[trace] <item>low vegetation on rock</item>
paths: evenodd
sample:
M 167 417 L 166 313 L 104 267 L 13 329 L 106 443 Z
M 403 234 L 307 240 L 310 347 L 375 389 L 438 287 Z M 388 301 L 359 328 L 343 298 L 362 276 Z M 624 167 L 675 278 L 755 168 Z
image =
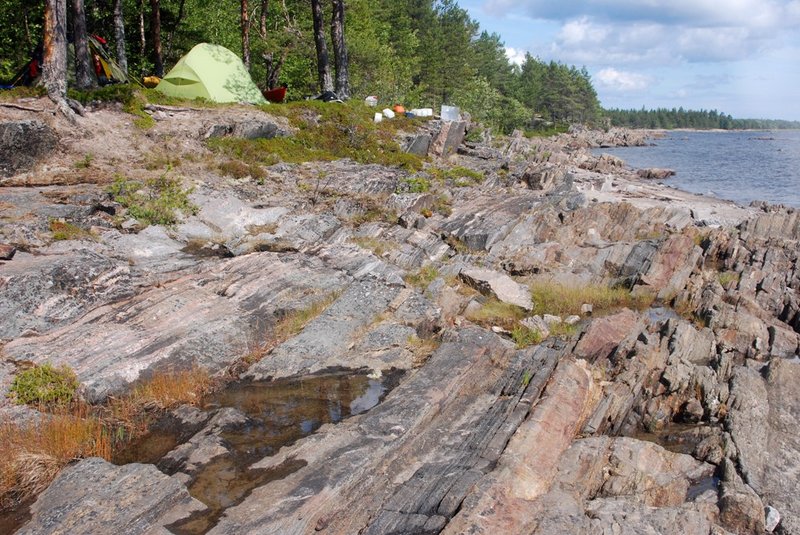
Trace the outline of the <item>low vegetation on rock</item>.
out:
M 145 225 L 175 225 L 180 219 L 181 215 L 190 215 L 196 213 L 198 209 L 189 199 L 192 188 L 184 188 L 180 178 L 168 176 L 168 171 L 158 177 L 141 182 L 119 176 L 108 189 L 110 194 L 114 200 L 126 208 L 129 215 Z

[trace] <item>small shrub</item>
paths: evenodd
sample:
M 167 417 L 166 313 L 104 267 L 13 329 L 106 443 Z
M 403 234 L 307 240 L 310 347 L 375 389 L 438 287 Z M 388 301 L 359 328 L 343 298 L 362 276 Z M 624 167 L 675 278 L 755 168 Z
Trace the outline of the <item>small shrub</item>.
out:
M 79 384 L 75 374 L 67 365 L 56 368 L 49 363 L 45 363 L 20 372 L 15 377 L 10 388 L 10 394 L 17 404 L 66 404 L 72 401 L 76 394 Z
M 180 179 L 169 177 L 165 173 L 157 178 L 149 179 L 143 183 L 118 177 L 108 190 L 114 199 L 128 210 L 130 215 L 144 224 L 173 225 L 178 222 L 178 212 L 185 214 L 196 214 L 199 208 L 188 200 L 192 189 L 183 189 Z
M 88 169 L 91 165 L 94 158 L 93 154 L 87 153 L 82 159 L 75 163 L 75 169 Z
M 431 187 L 431 184 L 429 180 L 422 177 L 414 177 L 405 178 L 397 189 L 401 192 L 418 193 L 423 193 L 429 191 Z
M 542 340 L 541 332 L 530 329 L 522 325 L 516 325 L 512 330 L 512 340 L 515 342 L 518 349 L 523 349 L 532 345 L 539 344 Z
M 247 164 L 238 160 L 229 160 L 219 164 L 218 168 L 222 174 L 238 179 L 250 177 L 256 180 L 263 180 L 266 175 L 262 167 L 257 164 Z
M 95 239 L 95 238 L 88 232 L 73 224 L 53 219 L 49 224 L 49 229 L 53 236 L 53 240 L 59 241 L 68 240 Z

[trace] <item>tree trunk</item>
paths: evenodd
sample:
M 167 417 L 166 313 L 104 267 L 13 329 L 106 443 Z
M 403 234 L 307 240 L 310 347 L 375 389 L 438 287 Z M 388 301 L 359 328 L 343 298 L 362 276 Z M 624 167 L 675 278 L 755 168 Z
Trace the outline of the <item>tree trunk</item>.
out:
M 55 101 L 59 99 L 66 99 L 67 86 L 66 81 L 67 50 L 66 31 L 66 0 L 47 0 L 45 6 L 44 29 L 44 44 L 42 78 L 43 84 L 50 98 Z
M 349 65 L 348 54 L 344 34 L 344 0 L 333 0 L 333 13 L 331 21 L 331 36 L 334 55 L 334 61 L 336 77 L 335 84 L 335 92 L 340 99 L 345 100 L 349 98 L 350 89 L 349 86 Z
M 114 24 L 117 62 L 123 72 L 127 75 L 128 72 L 127 57 L 125 45 L 125 35 L 123 11 L 123 0 L 115 0 L 114 5 Z
M 145 56 L 146 44 L 146 38 L 144 16 L 144 0 L 138 0 L 139 18 L 139 27 L 140 49 L 139 51 L 141 56 Z
M 66 20 L 67 16 L 66 0 L 46 0 L 44 16 L 44 31 L 42 79 L 45 88 L 50 99 L 57 104 L 60 111 L 69 119 L 74 122 L 75 118 L 74 114 L 67 104 L 67 84 L 66 80 L 67 58 Z
M 260 29 L 260 36 L 262 40 L 266 40 L 267 32 L 267 18 L 268 12 L 269 0 L 262 0 L 261 5 L 259 31 Z
M 75 62 L 76 88 L 83 90 L 89 89 L 97 85 L 97 78 L 94 72 L 92 58 L 89 51 L 85 12 L 84 0 L 73 0 L 73 19 Z
M 154 74 L 160 78 L 164 76 L 164 72 L 161 39 L 161 25 L 160 4 L 160 0 L 150 0 L 151 10 L 151 37 L 153 45 Z
M 242 56 L 245 67 L 249 72 L 250 66 L 250 23 L 248 9 L 248 4 L 247 0 L 241 0 L 241 19 L 240 23 L 241 27 L 242 49 Z
M 329 61 L 327 47 L 325 39 L 324 30 L 323 12 L 320 0 L 311 0 L 313 21 L 313 26 L 315 43 L 317 58 L 317 65 L 320 88 L 322 92 L 333 91 L 334 87 L 330 71 Z

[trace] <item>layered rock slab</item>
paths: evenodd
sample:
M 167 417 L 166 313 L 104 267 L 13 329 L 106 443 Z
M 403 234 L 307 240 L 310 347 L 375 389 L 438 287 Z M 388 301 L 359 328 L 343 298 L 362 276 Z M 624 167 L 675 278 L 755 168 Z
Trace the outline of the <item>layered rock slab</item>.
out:
M 205 274 L 187 276 L 144 292 L 128 300 L 96 308 L 73 323 L 41 336 L 15 339 L 5 347 L 5 354 L 12 359 L 67 364 L 75 370 L 90 399 L 101 399 L 110 394 L 121 392 L 148 370 L 168 368 L 178 369 L 199 366 L 213 373 L 222 370 L 263 343 L 276 319 L 276 312 L 289 313 L 342 288 L 350 280 L 344 273 L 327 269 L 317 258 L 263 253 L 227 260 Z
M 455 512 L 472 483 L 490 470 L 509 438 L 529 410 L 531 400 L 537 398 L 552 370 L 558 353 L 545 349 L 516 353 L 496 335 L 481 329 L 470 328 L 451 333 L 422 369 L 415 372 L 369 413 L 334 427 L 322 427 L 319 432 L 257 464 L 253 468 L 273 468 L 291 460 L 303 460 L 309 464 L 288 477 L 255 490 L 241 505 L 228 510 L 212 533 L 272 532 L 277 533 L 312 533 L 317 529 L 330 533 L 385 533 L 438 532 Z M 527 371 L 533 378 L 522 380 Z
M 23 535 L 54 535 L 123 533 L 133 535 L 149 533 L 168 533 L 162 527 L 204 509 L 204 505 L 191 497 L 185 487 L 177 480 L 161 473 L 153 465 L 131 464 L 117 467 L 99 458 L 89 458 L 64 470 L 59 476 L 38 498 L 31 508 L 33 518 L 16 533 Z

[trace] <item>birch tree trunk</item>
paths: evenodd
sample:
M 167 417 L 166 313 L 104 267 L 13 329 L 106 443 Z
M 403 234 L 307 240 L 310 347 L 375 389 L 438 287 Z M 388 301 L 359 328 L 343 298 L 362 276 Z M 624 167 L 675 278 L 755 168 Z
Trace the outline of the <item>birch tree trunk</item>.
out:
M 97 78 L 94 71 L 92 59 L 89 51 L 85 12 L 84 0 L 73 0 L 73 17 L 75 64 L 76 88 L 83 90 L 89 89 L 97 85 Z
M 114 5 L 114 23 L 117 63 L 127 76 L 128 72 L 127 57 L 125 45 L 125 34 L 123 12 L 123 0 L 115 0 Z
M 343 100 L 348 99 L 350 95 L 349 80 L 349 62 L 347 49 L 344 34 L 344 0 L 333 0 L 333 12 L 331 22 L 331 37 L 334 54 L 335 76 L 335 91 L 338 97 Z
M 323 12 L 320 0 L 311 0 L 313 23 L 314 37 L 316 50 L 318 75 L 321 92 L 334 90 L 333 82 L 331 77 L 327 46 L 325 39 L 324 30 Z

